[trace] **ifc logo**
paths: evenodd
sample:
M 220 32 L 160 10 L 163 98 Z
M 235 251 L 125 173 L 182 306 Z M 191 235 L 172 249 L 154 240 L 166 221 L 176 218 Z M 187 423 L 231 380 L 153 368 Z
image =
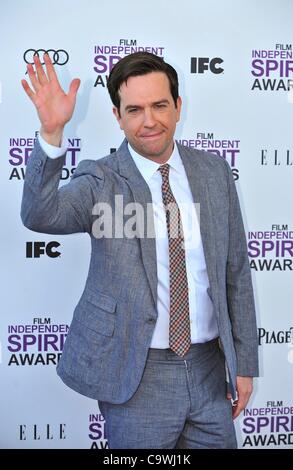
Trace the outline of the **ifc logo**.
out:
M 60 256 L 62 254 L 58 251 L 53 249 L 59 248 L 60 244 L 60 243 L 56 241 L 52 241 L 48 243 L 42 242 L 27 242 L 26 245 L 26 258 L 40 258 L 40 256 L 45 254 L 49 257 L 52 258 L 56 258 Z
M 212 58 L 212 59 L 205 57 L 191 57 L 191 73 L 198 73 L 202 74 L 206 71 L 210 71 L 214 74 L 219 74 L 223 72 L 225 70 L 221 67 L 218 67 L 220 66 L 218 65 L 223 63 L 223 59 L 218 57 Z

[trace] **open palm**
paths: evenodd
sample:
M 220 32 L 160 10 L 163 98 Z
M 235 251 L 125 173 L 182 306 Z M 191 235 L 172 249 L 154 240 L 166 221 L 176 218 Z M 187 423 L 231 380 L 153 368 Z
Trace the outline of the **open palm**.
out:
M 61 87 L 57 76 L 49 55 L 45 53 L 44 58 L 46 69 L 46 74 L 37 55 L 34 56 L 35 71 L 30 63 L 27 68 L 32 87 L 30 87 L 26 80 L 22 80 L 22 85 L 25 91 L 36 107 L 42 127 L 42 131 L 47 135 L 62 134 L 64 126 L 70 119 L 74 110 L 76 100 L 76 96 L 80 83 L 79 79 L 72 80 L 68 94 L 65 93 Z

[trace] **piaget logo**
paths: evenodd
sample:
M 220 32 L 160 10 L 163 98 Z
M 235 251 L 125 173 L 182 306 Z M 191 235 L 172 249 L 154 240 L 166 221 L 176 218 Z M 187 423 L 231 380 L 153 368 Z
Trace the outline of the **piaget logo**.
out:
M 268 344 L 287 344 L 292 345 L 293 343 L 293 327 L 291 327 L 286 330 L 268 330 L 264 328 L 259 328 L 258 331 L 259 345 Z

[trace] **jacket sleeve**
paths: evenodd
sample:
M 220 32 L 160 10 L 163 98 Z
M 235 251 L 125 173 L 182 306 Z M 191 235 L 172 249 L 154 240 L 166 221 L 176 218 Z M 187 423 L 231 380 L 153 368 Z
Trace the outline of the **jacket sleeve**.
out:
M 232 326 L 232 331 L 237 359 L 237 375 L 242 376 L 258 376 L 258 342 L 254 299 L 250 268 L 248 258 L 246 237 L 237 193 L 232 172 L 226 161 L 226 166 L 229 190 L 229 247 L 226 273 L 227 299 L 228 309 Z
M 87 172 L 80 172 L 78 168 L 86 162 L 81 162 L 77 168 L 74 175 L 69 183 L 58 189 L 64 163 L 65 159 L 65 155 L 55 159 L 49 158 L 41 148 L 37 141 L 36 145 L 29 159 L 26 171 L 21 208 L 21 217 L 24 225 L 31 230 L 38 232 L 53 234 L 67 234 L 81 232 L 91 232 L 92 218 L 92 209 L 96 201 L 99 192 L 103 186 L 103 173 L 101 169 L 97 170 L 95 177 Z

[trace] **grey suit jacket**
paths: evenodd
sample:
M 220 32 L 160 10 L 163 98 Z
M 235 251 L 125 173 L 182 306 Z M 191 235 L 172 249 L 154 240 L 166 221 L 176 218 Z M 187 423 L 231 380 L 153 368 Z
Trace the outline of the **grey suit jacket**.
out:
M 70 387 L 80 393 L 92 398 L 113 403 L 122 403 L 131 398 L 140 383 L 157 317 L 157 283 L 155 239 L 145 237 L 141 234 L 134 238 L 97 238 L 92 235 L 92 223 L 98 217 L 92 215 L 92 206 L 101 201 L 115 207 L 115 195 L 123 195 L 123 205 L 134 201 L 145 206 L 152 201 L 149 188 L 135 165 L 124 141 L 117 152 L 99 160 L 84 160 L 78 166 L 69 184 L 58 189 L 64 158 L 49 159 L 37 143 L 27 166 L 23 195 L 21 214 L 24 225 L 34 231 L 52 234 L 66 234 L 80 232 L 88 232 L 91 238 L 92 248 L 89 272 L 84 291 L 76 308 L 57 371 L 62 380 Z M 200 227 L 210 286 L 208 293 L 212 300 L 218 324 L 221 344 L 229 371 L 231 391 L 235 394 L 236 376 L 258 376 L 257 337 L 253 294 L 244 228 L 232 173 L 225 159 L 203 152 L 178 145 L 195 202 L 200 203 Z

